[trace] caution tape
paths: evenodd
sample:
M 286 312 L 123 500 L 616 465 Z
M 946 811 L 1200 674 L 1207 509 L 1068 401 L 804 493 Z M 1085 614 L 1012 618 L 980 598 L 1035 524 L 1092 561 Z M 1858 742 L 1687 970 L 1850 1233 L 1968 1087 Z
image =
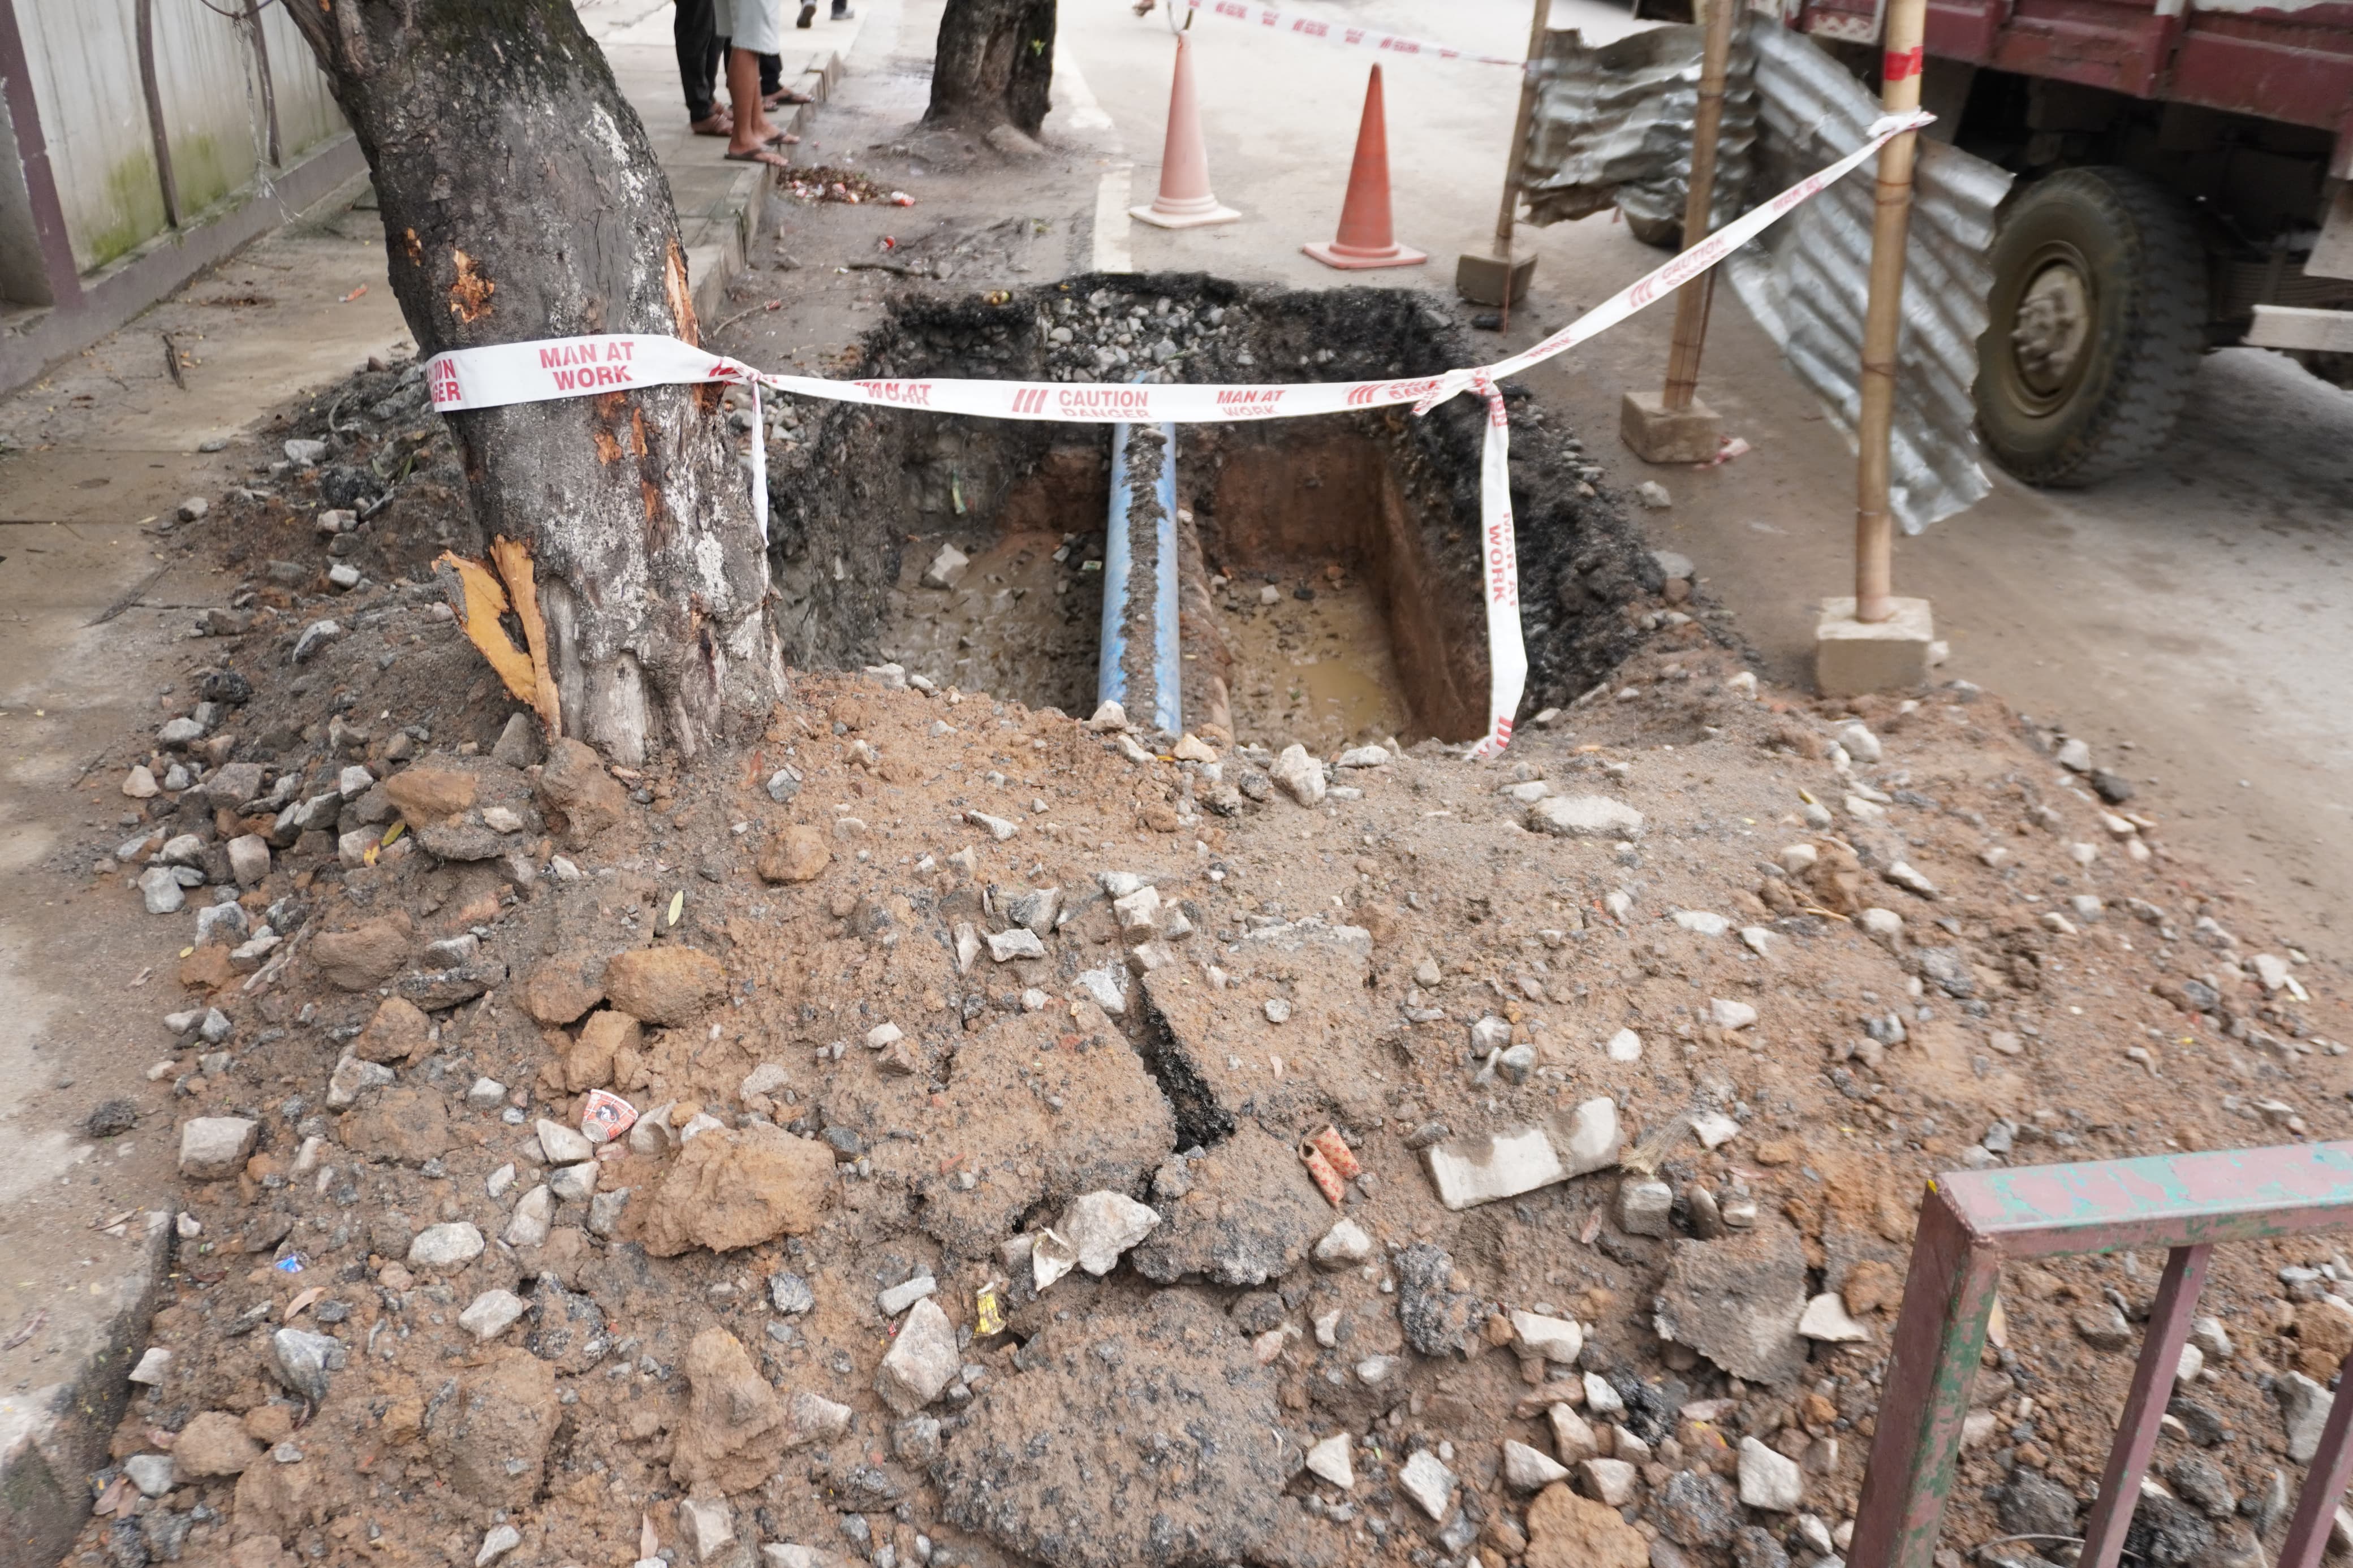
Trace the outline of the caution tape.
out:
M 1302 16 L 1264 6 L 1245 4 L 1239 0 L 1185 0 L 1190 9 L 1240 21 L 1266 29 L 1397 56 L 1424 58 L 1518 68 L 1527 63 L 1521 58 L 1488 56 L 1378 30 Z
M 1607 330 L 1704 273 L 1790 211 L 1857 167 L 1890 139 L 1929 123 L 1934 117 L 1918 111 L 1879 120 L 1863 145 L 1711 235 L 1535 344 L 1500 362 L 1428 376 L 1343 383 L 1270 384 L 1100 384 L 925 378 L 833 379 L 767 373 L 663 334 L 606 334 L 448 350 L 428 361 L 427 382 L 435 409 L 448 414 L 675 384 L 724 382 L 748 386 L 756 405 L 761 389 L 833 401 L 969 416 L 1075 423 L 1216 423 L 1345 413 L 1409 404 L 1418 416 L 1461 393 L 1480 396 L 1489 410 L 1482 462 L 1482 556 L 1491 670 L 1490 726 L 1470 755 L 1493 756 L 1508 745 L 1527 669 L 1520 623 L 1514 529 L 1508 485 L 1508 428 L 1499 384 Z M 754 488 L 765 531 L 765 436 L 756 425 L 752 446 Z

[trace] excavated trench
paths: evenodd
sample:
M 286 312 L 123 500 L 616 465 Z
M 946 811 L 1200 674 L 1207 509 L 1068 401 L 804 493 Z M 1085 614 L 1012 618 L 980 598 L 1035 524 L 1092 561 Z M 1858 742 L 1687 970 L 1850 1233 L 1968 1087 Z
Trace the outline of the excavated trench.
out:
M 1176 427 L 1176 488 L 1184 723 L 1225 725 L 1236 740 L 1330 751 L 1359 740 L 1471 740 L 1483 730 L 1488 669 L 1478 555 L 1482 411 L 1460 398 L 1420 419 L 1398 407 L 1342 416 Z M 778 620 L 789 661 L 803 668 L 895 661 L 940 683 L 1083 715 L 1096 703 L 1114 430 L 1103 426 L 984 419 L 831 404 L 791 409 L 792 444 L 771 469 Z M 902 302 L 864 341 L 855 376 L 1222 383 L 1338 381 L 1431 374 L 1481 357 L 1464 333 L 1415 293 L 1356 288 L 1310 292 L 1245 287 L 1200 274 L 1081 278 L 1008 294 Z M 1605 679 L 1636 636 L 1620 606 L 1640 591 L 1648 559 L 1621 510 L 1585 484 L 1582 447 L 1524 398 L 1514 398 L 1511 472 L 1530 679 L 1524 711 L 1563 701 Z

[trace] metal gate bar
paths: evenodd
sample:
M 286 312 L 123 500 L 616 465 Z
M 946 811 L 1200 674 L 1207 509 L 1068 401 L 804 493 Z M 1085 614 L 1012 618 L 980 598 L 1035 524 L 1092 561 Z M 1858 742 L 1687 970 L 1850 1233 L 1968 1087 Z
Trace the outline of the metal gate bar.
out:
M 2353 1142 L 2335 1142 L 1940 1174 L 1931 1180 L 1923 1203 L 1848 1559 L 1854 1568 L 1930 1568 L 2002 1265 L 2010 1260 L 2163 1247 L 2169 1256 L 2082 1552 L 2081 1568 L 2114 1568 L 2175 1378 L 2213 1245 L 2294 1236 L 2353 1226 Z M 2353 1477 L 2353 1396 L 2335 1402 L 2284 1546 L 2278 1568 L 2316 1568 L 2344 1487 Z

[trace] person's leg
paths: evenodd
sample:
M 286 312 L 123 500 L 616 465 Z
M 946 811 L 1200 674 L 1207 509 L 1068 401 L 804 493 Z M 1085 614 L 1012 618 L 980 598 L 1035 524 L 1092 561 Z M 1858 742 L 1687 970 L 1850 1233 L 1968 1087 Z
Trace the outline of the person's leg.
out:
M 814 101 L 809 95 L 785 86 L 782 81 L 782 57 L 777 54 L 762 54 L 761 58 L 761 81 L 764 108 L 774 109 L 784 104 L 805 104 Z
M 769 149 L 774 141 L 795 142 L 798 138 L 782 134 L 765 118 L 760 97 L 758 62 L 755 51 L 738 47 L 730 48 L 727 73 L 733 110 L 733 130 L 725 156 L 735 161 L 758 161 L 786 167 L 786 160 Z
M 700 124 L 712 119 L 715 109 L 712 64 L 714 32 L 712 0 L 677 0 L 673 22 L 673 37 L 685 105 L 691 121 Z
M 802 0 L 799 8 L 797 27 L 803 29 L 811 28 L 817 6 L 816 0 Z
M 733 26 L 728 79 L 733 94 L 736 132 L 731 143 L 731 154 L 739 155 L 750 148 L 798 140 L 781 132 L 766 119 L 762 103 L 759 55 L 782 53 L 781 0 L 731 0 Z

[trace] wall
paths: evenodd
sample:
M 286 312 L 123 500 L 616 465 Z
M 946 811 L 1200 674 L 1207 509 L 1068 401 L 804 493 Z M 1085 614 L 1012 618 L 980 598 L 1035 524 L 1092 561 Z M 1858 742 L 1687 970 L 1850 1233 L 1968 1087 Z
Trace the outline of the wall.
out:
M 308 47 L 283 12 L 288 0 L 270 0 L 259 10 L 259 40 L 243 0 L 0 0 L 0 390 L 31 378 L 46 363 L 86 346 L 223 256 L 365 168 Z M 141 46 L 142 11 L 149 16 L 145 71 Z

